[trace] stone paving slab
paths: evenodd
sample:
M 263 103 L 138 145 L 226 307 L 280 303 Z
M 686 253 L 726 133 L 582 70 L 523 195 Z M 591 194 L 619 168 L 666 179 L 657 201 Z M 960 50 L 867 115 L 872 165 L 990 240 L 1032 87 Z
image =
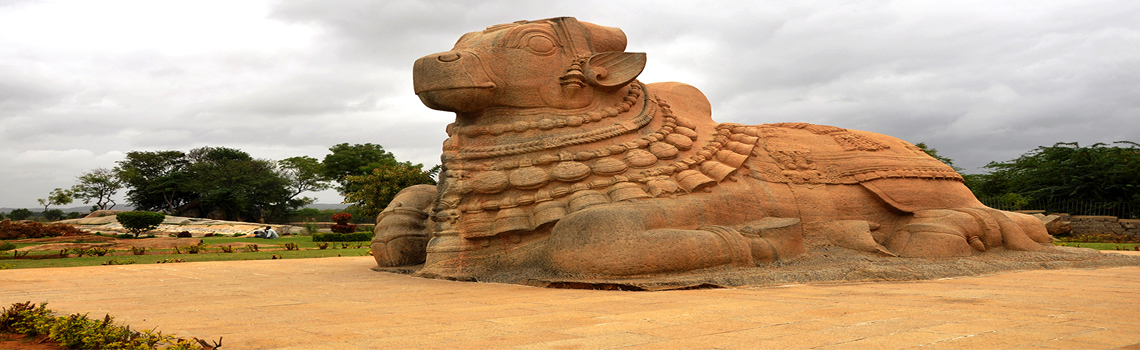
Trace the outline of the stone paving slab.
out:
M 1140 267 L 1030 271 L 932 281 L 802 285 L 773 287 L 644 292 L 545 289 L 523 286 L 434 280 L 370 271 L 375 264 L 369 256 L 336 258 L 213 262 L 9 270 L 0 270 L 0 304 L 45 301 L 59 313 L 110 314 L 134 328 L 155 328 L 167 334 L 215 340 L 223 336 L 223 349 L 367 349 L 390 348 L 501 349 L 697 349 L 701 348 L 832 349 L 1102 349 L 1132 346 L 1140 342 Z

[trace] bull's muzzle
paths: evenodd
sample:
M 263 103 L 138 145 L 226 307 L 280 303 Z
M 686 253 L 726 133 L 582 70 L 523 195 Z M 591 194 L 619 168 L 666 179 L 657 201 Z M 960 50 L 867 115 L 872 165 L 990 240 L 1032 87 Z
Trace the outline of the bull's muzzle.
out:
M 493 99 L 495 85 L 486 72 L 478 55 L 468 51 L 449 51 L 422 57 L 415 62 L 413 70 L 414 91 L 427 107 L 438 110 L 458 112 L 475 112 L 490 106 Z

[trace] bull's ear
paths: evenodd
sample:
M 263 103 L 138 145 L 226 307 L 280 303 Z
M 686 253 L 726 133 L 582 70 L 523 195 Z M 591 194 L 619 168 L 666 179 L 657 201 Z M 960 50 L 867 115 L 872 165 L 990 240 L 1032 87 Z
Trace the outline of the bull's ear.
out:
M 604 87 L 614 87 L 623 86 L 634 80 L 644 69 L 646 62 L 646 53 L 616 52 L 605 52 L 592 55 L 587 61 L 585 72 L 588 82 L 592 85 Z

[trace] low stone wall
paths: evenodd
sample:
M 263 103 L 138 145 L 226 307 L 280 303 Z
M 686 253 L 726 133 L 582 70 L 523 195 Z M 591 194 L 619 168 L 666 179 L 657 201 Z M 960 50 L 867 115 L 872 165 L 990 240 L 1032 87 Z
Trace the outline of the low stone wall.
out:
M 1121 234 L 1135 236 L 1140 236 L 1140 220 L 1130 219 L 1119 219 L 1113 216 L 1069 216 L 1065 215 L 1062 219 L 1071 223 L 1073 235 L 1088 234 Z

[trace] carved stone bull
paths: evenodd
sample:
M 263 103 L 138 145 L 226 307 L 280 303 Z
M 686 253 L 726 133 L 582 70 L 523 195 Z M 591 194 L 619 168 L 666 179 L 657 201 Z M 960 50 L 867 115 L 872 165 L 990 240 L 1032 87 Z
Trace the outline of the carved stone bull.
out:
M 698 89 L 681 83 L 643 84 L 635 79 L 645 67 L 646 54 L 625 52 L 626 39 L 623 31 L 563 17 L 498 25 L 462 36 L 452 50 L 420 58 L 414 65 L 414 91 L 429 108 L 457 113 L 444 144 L 439 186 L 415 186 L 402 191 L 378 218 L 372 251 L 380 267 L 423 264 L 420 275 L 458 279 L 503 281 L 608 278 L 652 278 L 702 271 L 736 271 L 791 260 L 821 247 L 839 247 L 862 254 L 921 258 L 964 257 L 997 250 L 1049 250 L 1051 238 L 1035 217 L 987 208 L 963 185 L 961 175 L 909 143 L 886 135 L 804 123 L 782 123 L 751 126 L 712 121 L 710 103 Z

